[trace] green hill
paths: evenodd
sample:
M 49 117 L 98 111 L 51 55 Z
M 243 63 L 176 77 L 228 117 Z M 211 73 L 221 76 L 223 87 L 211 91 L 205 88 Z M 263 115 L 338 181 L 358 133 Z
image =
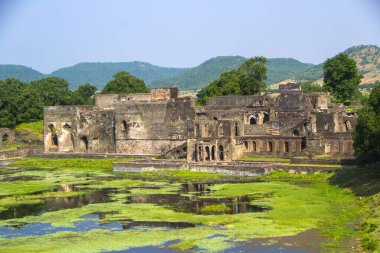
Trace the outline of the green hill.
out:
M 240 56 L 219 56 L 206 61 L 198 66 L 190 69 L 182 73 L 170 78 L 157 81 L 153 82 L 152 85 L 154 87 L 177 87 L 180 89 L 184 90 L 199 89 L 207 85 L 212 81 L 218 79 L 221 73 L 234 69 L 237 69 L 245 60 L 245 58 Z
M 25 82 L 29 82 L 31 81 L 40 79 L 44 77 L 44 74 L 41 73 L 29 67 L 18 65 L 10 65 L 6 64 L 8 65 L 0 65 L 0 80 L 10 78 L 17 78 L 22 81 Z
M 373 45 L 361 45 L 359 46 L 354 46 L 347 49 L 342 53 L 346 54 L 355 60 L 358 67 L 359 71 L 364 76 L 361 83 L 373 83 L 380 80 L 380 47 Z M 305 80 L 317 80 L 323 78 L 323 62 L 310 69 L 296 75 L 295 79 L 300 81 Z
M 218 79 L 221 73 L 234 69 L 236 69 L 247 59 L 240 56 L 222 56 L 220 57 L 216 57 L 209 60 L 194 68 L 192 68 L 182 73 L 170 78 L 163 80 L 153 82 L 151 86 L 158 87 L 170 87 L 174 86 L 184 90 L 199 89 L 207 85 L 214 80 Z M 297 74 L 313 67 L 313 64 L 304 63 L 290 58 L 276 58 L 272 59 L 268 59 L 268 76 L 267 83 L 272 84 L 288 78 L 292 78 Z
M 290 58 L 271 58 L 273 59 L 268 59 L 268 63 L 267 66 L 268 70 L 267 77 L 268 75 L 267 83 L 270 84 L 276 83 L 281 81 L 285 79 L 293 78 L 300 73 L 301 73 L 307 70 L 314 68 L 314 64 L 307 63 L 303 63 L 297 60 Z
M 219 77 L 221 73 L 237 68 L 247 59 L 240 56 L 221 56 L 212 58 L 193 68 L 169 68 L 156 66 L 145 62 L 92 63 L 80 63 L 69 67 L 58 69 L 47 76 L 31 68 L 17 65 L 0 65 L 0 80 L 2 79 L 14 77 L 26 82 L 40 79 L 49 76 L 54 76 L 66 79 L 70 84 L 72 89 L 76 89 L 79 84 L 90 83 L 94 84 L 98 89 L 102 89 L 107 82 L 112 79 L 113 75 L 122 70 L 127 71 L 145 81 L 146 84 L 151 87 L 178 87 L 182 90 L 189 90 L 200 89 Z M 301 62 L 291 58 L 274 58 L 268 60 L 268 84 L 276 84 L 286 79 L 292 78 L 299 81 L 308 80 L 320 80 L 323 76 L 323 63 L 316 65 Z M 364 46 L 359 46 L 351 47 L 343 52 L 356 60 L 359 70 L 364 76 L 361 82 L 369 84 L 380 80 L 380 48 L 372 45 Z
M 62 68 L 51 73 L 50 76 L 60 77 L 66 80 L 71 84 L 71 88 L 74 89 L 80 84 L 89 83 L 95 85 L 98 89 L 102 89 L 108 81 L 112 79 L 114 74 L 123 70 L 128 72 L 137 77 L 144 80 L 149 87 L 153 81 L 171 77 L 181 73 L 187 69 L 180 68 L 169 68 L 156 66 L 149 63 L 134 61 L 136 62 L 103 63 L 80 63 L 70 67 Z

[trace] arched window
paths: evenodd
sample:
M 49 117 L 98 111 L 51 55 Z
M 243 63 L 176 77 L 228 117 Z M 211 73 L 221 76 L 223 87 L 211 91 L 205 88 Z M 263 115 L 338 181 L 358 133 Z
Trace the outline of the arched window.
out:
M 219 145 L 219 160 L 222 161 L 224 160 L 224 150 L 222 145 Z
M 257 152 L 257 146 L 255 145 L 257 145 L 255 141 L 252 141 L 252 150 L 253 152 Z
M 200 132 L 200 125 L 199 124 L 195 124 L 195 135 L 194 133 L 195 137 L 201 137 Z
M 218 127 L 218 133 L 219 137 L 223 137 L 224 135 L 223 123 L 220 123 Z
M 257 124 L 256 117 L 252 115 L 250 118 L 250 125 L 254 125 Z
M 235 123 L 235 136 L 239 136 L 239 124 L 237 123 Z
M 295 129 L 294 131 L 293 129 L 293 136 L 299 136 L 299 130 Z
M 5 143 L 9 142 L 8 141 L 8 137 L 9 138 L 8 134 L 4 133 L 6 134 L 3 134 L 2 138 L 2 142 Z
M 199 161 L 203 161 L 203 148 L 204 147 L 200 146 L 199 145 L 198 150 Z
M 83 151 L 87 152 L 88 150 L 88 138 L 86 136 L 82 136 L 80 139 L 80 149 Z
M 246 151 L 247 149 L 248 151 L 249 147 L 248 141 L 244 141 L 244 145 Z
M 209 146 L 207 146 L 205 147 L 206 155 L 206 160 L 205 158 L 206 161 L 210 161 L 211 157 L 210 150 Z
M 207 137 L 209 136 L 209 126 L 210 125 L 206 124 L 204 126 L 204 136 Z
M 53 145 L 58 146 L 58 139 L 56 127 L 52 124 L 51 124 L 47 127 L 50 129 L 51 133 L 51 141 Z
M 270 119 L 269 113 L 265 112 L 264 111 L 264 116 L 263 123 L 265 123 L 269 121 Z
M 284 152 L 287 153 L 289 152 L 289 144 L 286 140 L 283 145 L 284 145 L 283 148 L 284 148 Z
M 351 131 L 352 130 L 352 126 L 350 121 L 345 121 L 345 127 L 346 131 Z
M 122 121 L 123 129 L 124 131 L 128 131 L 128 125 L 126 121 L 124 120 Z
M 273 152 L 273 145 L 272 141 L 268 141 L 267 144 L 267 148 L 268 152 Z

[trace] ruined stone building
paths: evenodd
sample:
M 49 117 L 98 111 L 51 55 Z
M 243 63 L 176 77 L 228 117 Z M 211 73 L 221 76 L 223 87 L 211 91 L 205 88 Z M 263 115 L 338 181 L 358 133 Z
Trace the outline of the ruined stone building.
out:
M 45 152 L 107 153 L 126 154 L 134 156 L 148 156 L 186 158 L 189 162 L 230 161 L 246 156 L 289 157 L 314 154 L 330 154 L 336 156 L 353 156 L 352 130 L 356 123 L 357 117 L 355 113 L 346 111 L 343 105 L 331 103 L 329 95 L 324 93 L 303 93 L 297 84 L 280 85 L 280 95 L 242 96 L 231 96 L 211 97 L 205 106 L 195 106 L 192 98 L 178 98 L 178 88 L 152 89 L 150 93 L 142 94 L 97 94 L 95 106 L 60 106 L 44 107 L 44 136 Z

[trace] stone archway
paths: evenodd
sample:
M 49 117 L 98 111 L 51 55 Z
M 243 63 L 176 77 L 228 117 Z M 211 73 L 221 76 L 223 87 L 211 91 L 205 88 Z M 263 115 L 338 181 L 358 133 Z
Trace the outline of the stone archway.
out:
M 82 136 L 80 139 L 79 146 L 80 150 L 84 152 L 87 152 L 89 148 L 89 142 L 87 136 Z
M 224 149 L 222 145 L 219 145 L 219 159 L 220 161 L 224 161 Z

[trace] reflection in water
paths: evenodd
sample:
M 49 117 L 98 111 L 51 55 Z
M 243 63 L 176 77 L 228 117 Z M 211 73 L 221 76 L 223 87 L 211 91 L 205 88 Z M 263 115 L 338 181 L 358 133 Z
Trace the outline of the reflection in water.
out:
M 21 218 L 27 216 L 40 214 L 44 212 L 55 211 L 72 208 L 76 208 L 81 207 L 85 205 L 97 203 L 105 203 L 111 201 L 110 197 L 110 193 L 114 192 L 115 190 L 111 188 L 104 188 L 85 194 L 76 196 L 66 197 L 58 197 L 48 198 L 41 203 L 35 204 L 23 204 L 10 207 L 6 210 L 0 212 L 0 219 L 4 219 Z M 78 189 L 73 185 L 64 185 L 57 189 L 59 191 L 77 191 Z
M 122 227 L 124 228 L 122 229 L 129 229 L 133 228 L 134 229 L 137 227 L 148 227 L 146 228 L 152 227 L 150 228 L 159 227 L 163 227 L 171 229 L 179 229 L 184 228 L 195 227 L 195 225 L 191 223 L 183 222 L 173 222 L 155 221 L 130 221 L 126 223 L 124 222 Z
M 209 187 L 213 184 L 203 183 L 190 183 L 188 184 L 182 184 L 180 192 L 177 194 L 159 194 L 139 195 L 135 195 L 128 197 L 127 203 L 151 203 L 167 207 L 179 212 L 188 212 L 198 214 L 234 214 L 252 212 L 260 212 L 268 210 L 270 208 L 251 204 L 251 199 L 249 195 L 238 196 L 234 197 L 222 197 L 218 198 L 206 197 L 211 191 Z M 217 210 L 213 209 L 214 206 Z

